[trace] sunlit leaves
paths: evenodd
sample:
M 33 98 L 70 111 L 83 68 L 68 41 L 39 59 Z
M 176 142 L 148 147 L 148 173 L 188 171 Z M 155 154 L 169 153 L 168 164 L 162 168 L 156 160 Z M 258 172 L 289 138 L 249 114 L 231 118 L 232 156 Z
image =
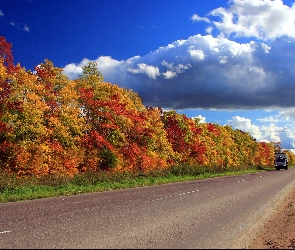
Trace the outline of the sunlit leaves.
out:
M 12 44 L 7 42 L 5 38 L 2 36 L 0 36 L 0 61 L 2 61 L 5 67 L 9 70 L 13 69 L 14 65 L 13 64 L 12 47 Z
M 168 168 L 177 164 L 186 164 L 194 166 L 215 167 L 221 168 L 245 166 L 272 165 L 274 152 L 281 149 L 279 143 L 258 142 L 247 133 L 240 130 L 234 130 L 229 126 L 222 126 L 210 123 L 202 123 L 197 119 L 192 119 L 173 111 L 164 111 L 159 107 L 145 107 L 137 93 L 104 81 L 102 74 L 97 69 L 97 65 L 91 62 L 83 68 L 83 73 L 77 80 L 70 80 L 62 73 L 62 69 L 55 67 L 51 61 L 46 60 L 35 68 L 35 73 L 27 71 L 19 65 L 12 65 L 11 45 L 0 36 L 0 105 L 0 168 L 5 171 L 16 173 L 20 176 L 34 175 L 38 177 L 46 175 L 73 175 L 78 172 L 89 171 L 122 171 L 143 172 L 156 169 Z M 295 156 L 288 151 L 290 165 L 295 162 Z

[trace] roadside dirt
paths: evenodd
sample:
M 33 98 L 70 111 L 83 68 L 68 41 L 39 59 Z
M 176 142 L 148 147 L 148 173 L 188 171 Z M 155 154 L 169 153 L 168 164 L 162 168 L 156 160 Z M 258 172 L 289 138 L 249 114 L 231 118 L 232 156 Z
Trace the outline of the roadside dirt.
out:
M 257 236 L 249 247 L 249 249 L 295 249 L 295 189 L 290 195 L 289 195 L 287 199 L 276 215 L 276 216 L 272 217 L 264 227 L 259 235 Z

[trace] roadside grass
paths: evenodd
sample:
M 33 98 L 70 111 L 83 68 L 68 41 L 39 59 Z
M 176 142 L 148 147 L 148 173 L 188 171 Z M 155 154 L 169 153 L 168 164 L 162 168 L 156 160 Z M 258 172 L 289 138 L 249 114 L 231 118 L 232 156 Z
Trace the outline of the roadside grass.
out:
M 101 171 L 99 172 L 88 172 L 77 174 L 73 177 L 63 176 L 49 176 L 42 178 L 29 177 L 25 178 L 18 178 L 14 175 L 10 175 L 0 171 L 0 203 L 11 202 L 61 196 L 74 195 L 86 193 L 95 192 L 136 187 L 156 185 L 171 183 L 188 181 L 211 178 L 223 176 L 238 175 L 263 171 L 273 170 L 273 167 L 247 166 L 249 167 L 229 167 L 225 168 L 219 167 L 207 167 L 182 165 L 172 167 L 168 169 L 162 169 L 145 172 L 134 173 L 126 172 L 119 172 L 113 173 Z

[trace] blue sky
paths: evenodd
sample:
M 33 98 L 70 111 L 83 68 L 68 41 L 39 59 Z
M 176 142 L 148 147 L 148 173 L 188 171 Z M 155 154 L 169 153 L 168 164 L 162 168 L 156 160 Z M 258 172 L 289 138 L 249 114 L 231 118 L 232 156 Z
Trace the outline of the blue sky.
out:
M 216 123 L 222 125 L 226 124 L 249 133 L 259 141 L 281 141 L 284 149 L 295 150 L 295 15 L 295 0 L 219 0 L 215 1 L 201 0 L 130 0 L 126 1 L 118 0 L 52 0 L 48 1 L 32 0 L 0 0 L 0 35 L 5 37 L 7 41 L 12 43 L 14 61 L 29 70 L 48 59 L 57 67 L 63 68 L 66 75 L 71 79 L 75 79 L 82 71 L 82 67 L 90 61 L 96 61 L 100 72 L 104 75 L 105 80 L 137 92 L 142 99 L 144 105 L 173 109 L 190 117 L 199 117 L 204 122 Z

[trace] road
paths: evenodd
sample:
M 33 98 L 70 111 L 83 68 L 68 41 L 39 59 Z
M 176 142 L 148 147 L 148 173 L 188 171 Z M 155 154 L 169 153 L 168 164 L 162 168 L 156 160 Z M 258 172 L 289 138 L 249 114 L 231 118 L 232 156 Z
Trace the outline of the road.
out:
M 0 248 L 135 248 L 247 248 L 255 236 L 271 216 L 275 214 L 287 195 L 295 188 L 295 167 L 287 170 L 271 171 L 245 175 L 221 177 L 187 182 L 126 189 L 71 196 L 7 203 L 0 204 Z

